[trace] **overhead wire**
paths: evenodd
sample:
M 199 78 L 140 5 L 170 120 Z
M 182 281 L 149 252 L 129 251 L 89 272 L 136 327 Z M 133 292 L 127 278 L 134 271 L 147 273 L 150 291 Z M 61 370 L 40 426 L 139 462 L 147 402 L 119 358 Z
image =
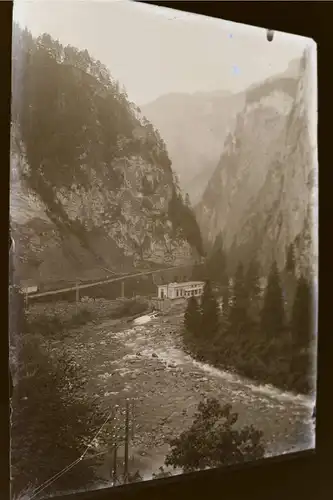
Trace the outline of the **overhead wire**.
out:
M 84 458 L 92 444 L 110 419 L 113 412 L 111 411 L 108 415 L 106 419 L 95 435 L 91 440 L 84 451 L 80 456 L 80 457 L 67 466 L 59 472 L 57 473 L 48 480 L 43 483 L 32 492 L 31 500 L 37 496 L 37 495 L 70 470 L 80 462 L 86 458 Z M 85 459 L 90 458 L 89 456 Z

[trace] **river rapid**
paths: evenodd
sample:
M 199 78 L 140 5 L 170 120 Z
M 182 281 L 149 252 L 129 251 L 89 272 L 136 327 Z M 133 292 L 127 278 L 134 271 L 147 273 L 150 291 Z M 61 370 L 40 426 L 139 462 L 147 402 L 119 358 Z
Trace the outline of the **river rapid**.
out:
M 91 395 L 99 397 L 100 405 L 106 411 L 116 404 L 123 405 L 126 398 L 134 401 L 133 422 L 131 429 L 130 464 L 133 471 L 138 469 L 143 479 L 150 479 L 162 464 L 169 448 L 165 442 L 167 438 L 178 435 L 190 426 L 197 404 L 206 397 L 216 397 L 222 404 L 231 403 L 234 411 L 239 412 L 239 425 L 252 424 L 263 431 L 268 456 L 277 455 L 314 447 L 314 434 L 311 416 L 313 405 L 311 398 L 281 391 L 271 386 L 260 385 L 237 375 L 220 370 L 194 360 L 183 351 L 180 335 L 180 327 L 183 320 L 183 314 L 151 319 L 147 316 L 130 323 L 114 321 L 85 325 L 61 342 L 61 347 L 75 354 L 78 363 L 82 363 L 89 372 L 86 389 Z M 104 465 L 100 468 L 101 478 L 110 479 L 111 458 L 106 457 Z M 58 347 L 53 344 L 53 351 Z

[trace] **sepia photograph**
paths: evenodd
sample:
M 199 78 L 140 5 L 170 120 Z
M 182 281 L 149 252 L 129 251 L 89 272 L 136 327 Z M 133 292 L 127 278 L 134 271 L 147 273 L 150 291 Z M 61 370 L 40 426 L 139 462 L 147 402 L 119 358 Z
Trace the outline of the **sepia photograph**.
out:
M 15 0 L 13 17 L 10 179 L 9 291 L 10 436 L 11 500 L 38 500 L 76 492 L 101 489 L 249 462 L 315 448 L 318 282 L 317 45 L 309 38 L 129 0 Z

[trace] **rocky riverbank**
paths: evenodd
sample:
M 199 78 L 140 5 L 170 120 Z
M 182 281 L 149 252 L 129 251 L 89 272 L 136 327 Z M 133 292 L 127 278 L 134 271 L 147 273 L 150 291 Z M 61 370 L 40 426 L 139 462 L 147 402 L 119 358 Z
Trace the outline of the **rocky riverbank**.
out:
M 282 392 L 272 387 L 257 385 L 234 374 L 227 373 L 195 361 L 183 351 L 179 333 L 182 321 L 182 314 L 166 317 L 160 317 L 141 325 L 129 325 L 124 321 L 108 320 L 98 324 L 88 324 L 72 331 L 67 338 L 48 344 L 53 355 L 64 349 L 89 371 L 89 378 L 86 382 L 86 389 L 90 395 L 99 398 L 101 407 L 107 411 L 115 404 L 123 405 L 126 398 L 134 402 L 134 434 L 132 438 L 130 452 L 132 458 L 131 465 L 134 470 L 139 469 L 142 476 L 148 478 L 162 465 L 168 449 L 166 440 L 190 426 L 194 412 L 199 402 L 205 397 L 215 397 L 224 403 L 231 403 L 239 415 L 239 425 L 252 423 L 264 432 L 268 456 L 313 447 L 311 415 L 312 401 L 306 397 Z M 107 456 L 101 472 L 104 478 L 111 477 Z

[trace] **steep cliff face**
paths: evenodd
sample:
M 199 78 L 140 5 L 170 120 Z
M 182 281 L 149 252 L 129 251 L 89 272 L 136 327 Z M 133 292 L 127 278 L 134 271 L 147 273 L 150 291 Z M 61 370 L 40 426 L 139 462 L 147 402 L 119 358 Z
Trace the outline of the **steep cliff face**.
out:
M 174 171 L 179 178 L 181 188 L 189 194 L 192 204 L 199 203 L 206 187 L 216 167 L 224 148 L 224 143 L 227 136 L 234 133 L 237 115 L 243 110 L 249 93 L 244 92 L 234 93 L 227 91 L 217 91 L 213 92 L 198 92 L 193 94 L 175 93 L 164 95 L 152 102 L 141 107 L 143 113 L 159 130 L 166 143 Z M 284 79 L 296 78 L 299 72 L 299 61 L 291 61 L 284 75 Z M 252 98 L 256 99 L 256 89 L 261 87 L 253 84 L 252 89 Z
M 306 52 L 299 64 L 298 78 L 282 77 L 273 78 L 256 87 L 252 87 L 247 94 L 244 110 L 237 116 L 235 132 L 229 135 L 225 143 L 223 154 L 202 198 L 196 209 L 198 221 L 206 241 L 212 242 L 218 233 L 222 232 L 224 243 L 230 257 L 230 264 L 233 268 L 239 259 L 247 263 L 254 255 L 260 260 L 263 270 L 267 271 L 273 258 L 277 260 L 279 267 L 284 267 L 286 246 L 294 241 L 303 267 L 307 268 L 315 263 L 313 237 L 314 226 L 313 211 L 315 204 L 316 152 L 313 128 L 312 93 L 309 87 L 311 79 L 310 55 Z
M 13 55 L 13 72 L 11 217 L 17 248 L 17 273 L 24 278 L 34 278 L 37 282 L 56 281 L 103 276 L 110 271 L 125 271 L 148 262 L 177 264 L 190 261 L 196 251 L 195 244 L 189 245 L 185 226 L 173 220 L 170 202 L 178 191 L 165 145 L 159 134 L 148 121 L 142 118 L 136 106 L 128 101 L 126 94 L 110 76 L 104 66 L 90 57 L 87 51 L 80 52 L 72 47 L 63 47 L 46 34 L 34 41 L 29 33 L 16 28 L 14 32 Z
M 245 100 L 244 93 L 236 94 L 220 91 L 222 92 L 213 92 L 189 94 L 170 94 L 162 96 L 155 101 L 142 107 L 142 111 L 161 133 L 166 143 L 175 172 L 179 177 L 181 187 L 188 193 L 193 204 L 199 201 L 208 182 L 215 168 L 223 149 L 223 143 L 228 132 L 233 131 L 236 114 L 243 108 Z

